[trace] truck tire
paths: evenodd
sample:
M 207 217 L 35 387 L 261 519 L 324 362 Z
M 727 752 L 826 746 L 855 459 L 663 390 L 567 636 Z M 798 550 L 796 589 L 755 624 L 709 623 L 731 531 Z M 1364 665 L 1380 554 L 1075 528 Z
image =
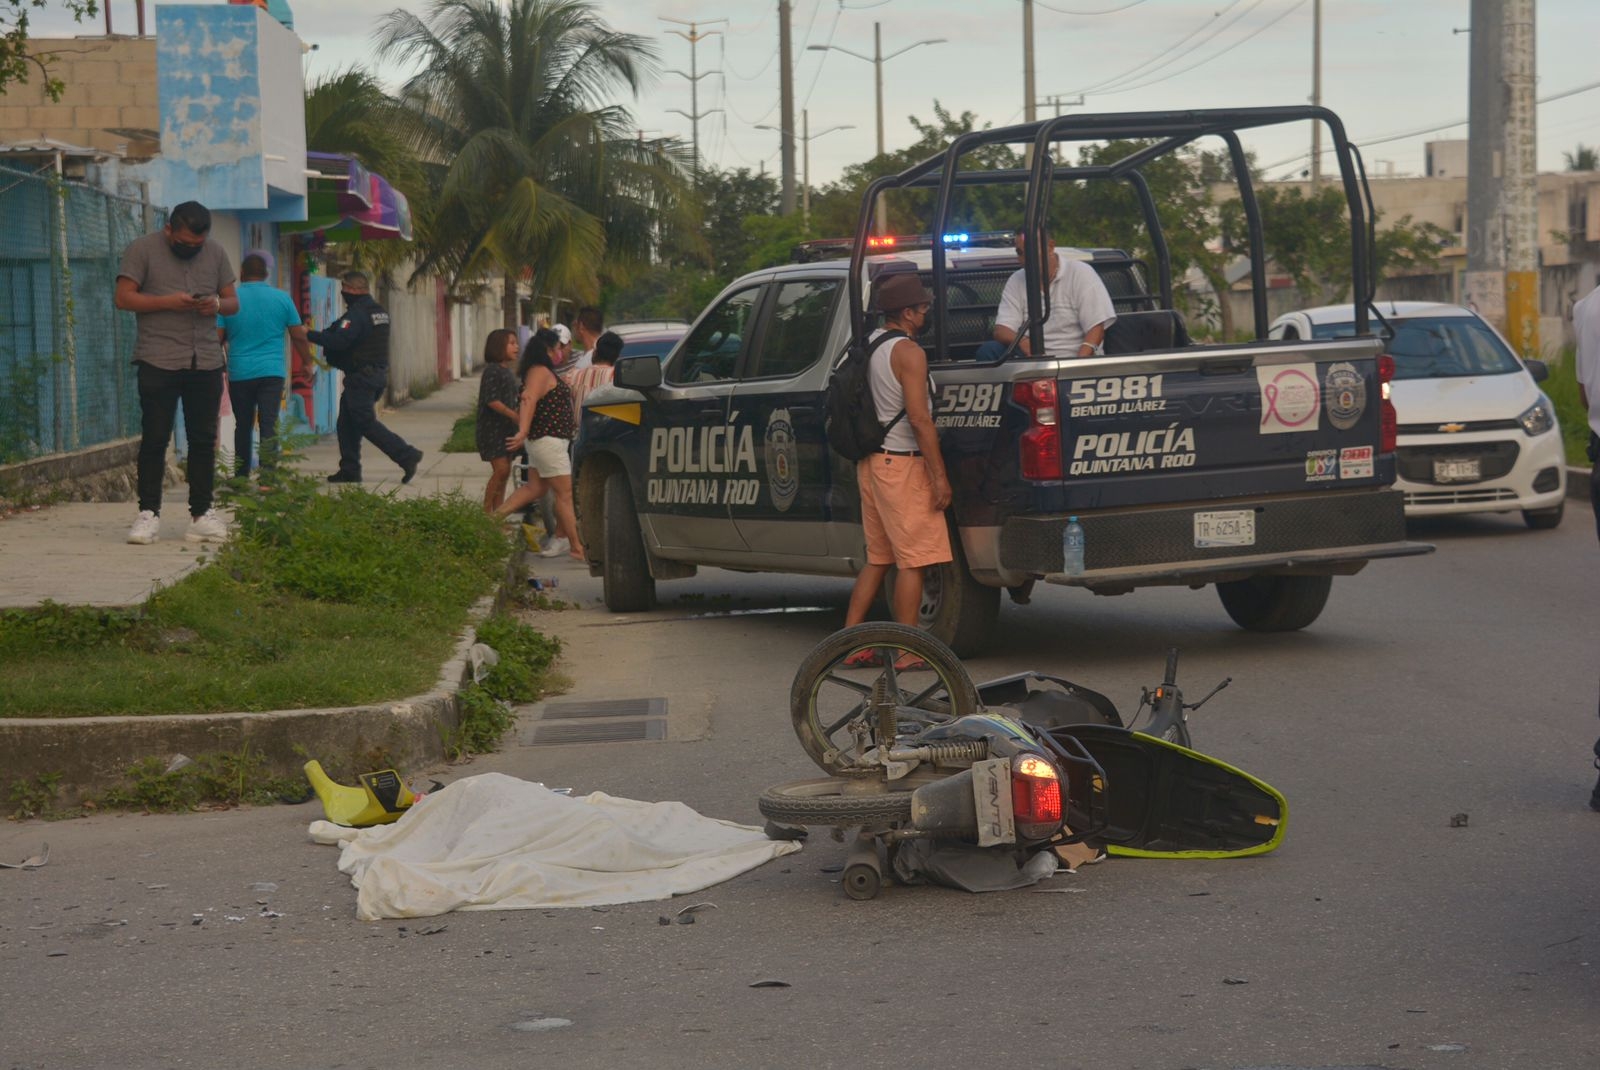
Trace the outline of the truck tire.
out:
M 602 524 L 604 557 L 602 562 L 603 602 L 611 612 L 640 612 L 652 609 L 656 603 L 655 581 L 650 573 L 640 527 L 626 473 L 618 469 L 607 475 L 604 487 Z
M 870 794 L 842 794 L 849 782 L 840 777 L 789 783 L 771 788 L 759 798 L 758 807 L 764 817 L 783 825 L 885 826 L 891 824 L 909 825 L 912 813 L 912 793 L 907 791 L 888 791 Z
M 1217 591 L 1225 609 L 1233 621 L 1244 629 L 1259 632 L 1282 632 L 1300 630 L 1315 621 L 1325 606 L 1331 590 L 1333 576 L 1288 576 L 1264 575 L 1238 581 L 1217 583 Z
M 952 561 L 924 569 L 923 591 L 918 616 L 918 625 L 948 646 L 959 658 L 978 656 L 992 639 L 999 612 L 1001 589 L 984 585 L 974 579 L 968 567 L 957 534 L 951 531 Z M 892 569 L 886 583 L 886 594 L 892 600 L 897 573 Z

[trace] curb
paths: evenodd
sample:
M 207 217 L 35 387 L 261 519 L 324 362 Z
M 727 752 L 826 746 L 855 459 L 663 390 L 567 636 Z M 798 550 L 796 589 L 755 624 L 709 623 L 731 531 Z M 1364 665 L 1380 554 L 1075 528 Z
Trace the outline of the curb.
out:
M 459 724 L 458 691 L 473 679 L 469 653 L 476 640 L 476 625 L 502 605 L 516 573 L 518 557 L 512 554 L 500 589 L 471 606 L 469 620 L 431 691 L 396 701 L 364 706 L 214 714 L 0 719 L 0 804 L 19 781 L 43 775 L 60 775 L 53 804 L 66 808 L 125 784 L 127 768 L 144 758 L 249 751 L 260 758 L 265 772 L 279 776 L 299 775 L 307 758 L 316 757 L 334 773 L 354 773 L 394 766 L 404 771 L 446 762 L 446 740 Z
M 1589 488 L 1591 477 L 1591 469 L 1568 465 L 1566 469 L 1567 476 L 1566 491 L 1566 497 L 1570 499 L 1585 501 L 1589 500 Z

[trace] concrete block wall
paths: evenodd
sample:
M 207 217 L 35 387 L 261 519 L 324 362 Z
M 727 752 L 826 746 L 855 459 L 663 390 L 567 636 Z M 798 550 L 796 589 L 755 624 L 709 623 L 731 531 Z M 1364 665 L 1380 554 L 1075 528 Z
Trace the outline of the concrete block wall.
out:
M 30 52 L 46 57 L 51 76 L 65 83 L 61 101 L 51 101 L 44 89 L 44 77 L 33 68 L 26 84 L 11 83 L 0 97 L 0 141 L 17 142 L 49 139 L 144 159 L 158 152 L 159 111 L 157 93 L 155 37 L 86 37 L 61 39 L 35 38 L 30 41 Z M 147 137 L 133 136 L 125 131 L 144 131 Z

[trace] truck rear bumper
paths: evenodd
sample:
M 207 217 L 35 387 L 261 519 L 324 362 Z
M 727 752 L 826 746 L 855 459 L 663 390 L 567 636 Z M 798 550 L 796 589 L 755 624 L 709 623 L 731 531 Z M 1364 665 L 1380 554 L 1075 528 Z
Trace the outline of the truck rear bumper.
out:
M 1218 582 L 1264 572 L 1342 574 L 1357 572 L 1370 559 L 1428 553 L 1433 546 L 1405 541 L 1403 495 L 1391 489 L 1372 489 L 1145 507 L 1079 514 L 1085 533 L 1085 572 L 1070 577 L 1062 573 L 1061 539 L 1066 515 L 1011 517 L 998 528 L 998 574 L 1009 577 L 1021 575 L 1112 592 L 1138 586 Z M 1244 511 L 1253 515 L 1253 541 L 1246 545 L 1196 546 L 1195 514 Z

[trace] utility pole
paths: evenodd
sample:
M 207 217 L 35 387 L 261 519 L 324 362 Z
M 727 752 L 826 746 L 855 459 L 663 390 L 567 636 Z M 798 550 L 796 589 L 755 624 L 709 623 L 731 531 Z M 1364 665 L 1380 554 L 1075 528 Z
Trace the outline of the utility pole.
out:
M 1037 120 L 1037 100 L 1035 84 L 1033 0 L 1022 0 L 1023 18 L 1024 79 L 1025 121 L 1030 124 Z M 1030 167 L 1032 162 L 1032 147 L 1030 143 L 1025 153 L 1026 162 Z
M 874 54 L 870 57 L 838 45 L 810 45 L 807 50 L 823 51 L 834 50 L 874 64 L 875 77 L 876 119 L 876 155 L 882 157 L 886 152 L 883 94 L 883 75 L 882 70 L 884 62 L 920 46 L 947 42 L 944 38 L 927 39 L 915 42 L 885 56 L 882 52 L 881 39 L 881 23 L 874 22 Z M 886 206 L 884 198 L 880 193 L 875 206 L 877 233 L 882 234 L 887 232 Z
M 1537 185 L 1535 152 L 1534 39 L 1533 0 L 1472 0 L 1470 53 L 1467 268 L 1460 298 L 1502 331 L 1516 348 L 1528 355 L 1538 351 Z
M 1506 237 L 1505 293 L 1506 301 L 1505 335 L 1526 358 L 1539 356 L 1539 267 L 1537 201 L 1535 0 L 1507 0 L 1503 29 L 1506 118 L 1502 219 Z
M 1312 105 L 1320 107 L 1322 102 L 1321 85 L 1321 48 L 1322 4 L 1321 0 L 1313 0 L 1313 72 Z M 1310 182 L 1313 195 L 1318 191 L 1321 180 L 1321 149 L 1322 123 L 1318 121 L 1312 121 L 1312 148 Z
M 697 45 L 702 39 L 721 34 L 720 30 L 699 31 L 698 26 L 702 23 L 663 16 L 659 16 L 660 20 L 689 26 L 688 32 L 672 29 L 665 31 L 682 37 L 691 44 L 691 68 L 689 74 L 677 69 L 666 71 L 685 77 L 691 84 L 691 109 L 688 113 L 676 108 L 667 110 L 690 118 L 692 126 L 692 179 L 697 186 L 700 174 L 700 161 L 698 123 L 702 117 L 723 110 L 715 107 L 702 113 L 698 108 L 698 82 L 703 77 L 722 72 L 714 70 L 699 73 L 697 65 Z M 726 19 L 706 20 L 705 25 L 725 23 Z
M 802 130 L 800 136 L 803 145 L 801 182 L 802 188 L 802 211 L 804 224 L 809 227 L 810 192 L 809 173 L 809 141 L 838 130 L 854 129 L 853 124 L 843 124 L 830 127 L 819 132 L 815 135 L 810 134 L 809 127 L 808 110 L 802 109 Z M 757 124 L 756 129 L 775 131 L 786 137 L 792 137 L 792 131 L 783 131 L 766 124 Z
M 1060 118 L 1062 106 L 1083 106 L 1086 99 L 1081 94 L 1072 99 L 1067 99 L 1064 95 L 1054 94 L 1043 98 L 1043 102 L 1052 104 L 1055 117 Z M 1060 144 L 1053 144 L 1053 154 L 1054 160 L 1058 165 L 1062 162 Z
M 793 63 L 791 35 L 791 0 L 778 0 L 780 66 L 781 186 L 780 212 L 785 216 L 793 215 L 795 208 L 794 107 Z

